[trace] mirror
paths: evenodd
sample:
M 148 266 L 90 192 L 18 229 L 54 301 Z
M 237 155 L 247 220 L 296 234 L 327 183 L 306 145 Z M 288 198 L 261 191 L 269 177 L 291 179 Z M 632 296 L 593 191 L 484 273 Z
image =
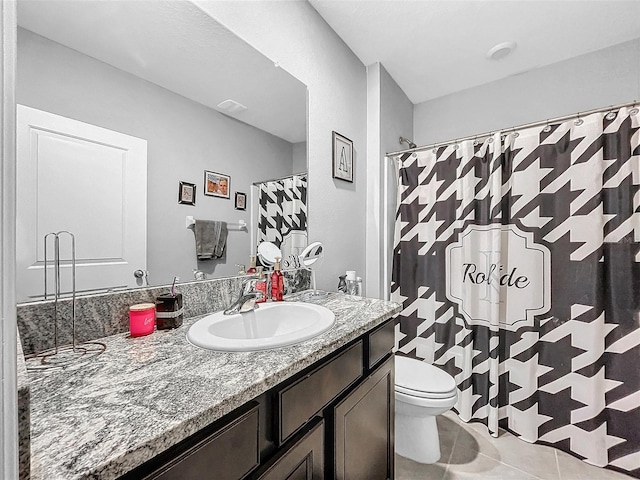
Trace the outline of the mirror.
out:
M 311 269 L 314 265 L 317 267 L 319 262 L 324 258 L 323 246 L 321 242 L 313 242 L 306 247 L 299 255 L 299 262 L 302 267 L 311 272 L 311 289 L 304 295 L 308 298 L 325 298 L 329 293 L 316 289 L 315 270 Z
M 274 266 L 278 258 L 282 259 L 282 253 L 280 249 L 274 244 L 266 241 L 261 243 L 257 246 L 258 257 L 261 263 L 266 266 Z
M 318 242 L 314 242 L 304 249 L 300 255 L 300 262 L 302 266 L 306 269 L 310 270 L 313 265 L 323 257 L 323 250 L 322 243 Z
M 78 281 L 90 286 L 78 290 L 94 291 L 171 283 L 175 275 L 183 281 L 193 281 L 196 274 L 207 279 L 237 274 L 237 264 L 247 265 L 256 244 L 256 201 L 251 194 L 261 182 L 306 172 L 306 86 L 252 48 L 190 2 L 18 0 L 17 104 L 52 115 L 41 121 L 70 122 L 67 131 L 96 128 L 99 141 L 89 141 L 79 134 L 62 135 L 48 127 L 33 127 L 41 120 L 26 120 L 22 139 L 19 123 L 18 141 L 35 147 L 18 154 L 18 261 L 30 276 L 18 270 L 18 301 L 35 300 L 42 292 L 44 265 L 43 236 L 51 231 L 70 230 L 76 235 Z M 194 231 L 185 224 L 187 217 L 228 223 L 225 253 L 220 259 L 197 261 Z M 122 158 L 132 150 L 144 153 L 147 174 L 123 181 L 126 163 Z M 118 265 L 124 278 L 115 279 L 88 268 L 94 265 Z M 141 261 L 128 258 L 128 239 L 142 243 L 145 251 Z M 139 226 L 146 226 L 133 236 L 124 219 L 135 206 Z M 61 263 L 63 283 L 69 276 L 70 260 Z M 73 144 L 73 162 L 59 152 Z M 61 244 L 61 258 L 70 258 L 69 248 Z M 121 138 L 133 141 L 133 147 L 119 147 Z M 50 160 L 66 160 L 51 166 Z M 98 253 L 89 250 L 99 245 Z

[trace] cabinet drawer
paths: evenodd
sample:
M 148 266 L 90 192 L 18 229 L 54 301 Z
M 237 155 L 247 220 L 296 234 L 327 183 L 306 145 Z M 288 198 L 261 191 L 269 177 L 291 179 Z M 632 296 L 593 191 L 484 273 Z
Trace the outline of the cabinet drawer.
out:
M 244 477 L 259 464 L 258 429 L 258 405 L 228 424 L 188 450 L 171 462 L 146 478 L 150 480 L 203 480 L 207 479 L 226 480 L 238 480 Z
M 395 322 L 391 320 L 379 327 L 368 335 L 369 354 L 368 357 L 368 368 L 371 369 L 384 358 L 387 354 L 391 352 L 395 344 Z
M 350 385 L 359 379 L 363 372 L 363 341 L 360 340 L 336 357 L 285 388 L 277 392 L 278 406 L 278 434 L 279 444 L 283 442 Z

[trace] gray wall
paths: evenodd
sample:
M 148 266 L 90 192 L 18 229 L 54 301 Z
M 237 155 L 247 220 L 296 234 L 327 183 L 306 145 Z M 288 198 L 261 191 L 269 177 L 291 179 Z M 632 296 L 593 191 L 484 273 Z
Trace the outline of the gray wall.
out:
M 185 229 L 185 216 L 191 215 L 197 218 L 235 222 L 242 219 L 250 224 L 250 210 L 240 211 L 234 209 L 234 192 L 241 191 L 249 196 L 251 182 L 292 174 L 292 144 L 262 131 L 232 119 L 202 105 L 25 30 L 19 28 L 18 46 L 17 102 L 32 107 L 145 139 L 148 143 L 148 270 L 153 284 L 170 282 L 175 274 L 185 281 L 193 278 L 192 270 L 197 266 L 193 231 Z M 247 264 L 250 246 L 249 232 L 244 231 L 229 231 L 226 259 L 200 262 L 199 268 L 215 276 L 230 275 L 237 273 L 236 263 Z M 203 196 L 204 169 L 230 175 L 231 200 Z M 177 205 L 178 181 L 196 183 L 196 206 Z
M 292 145 L 293 150 L 292 151 L 293 160 L 292 161 L 293 166 L 292 169 L 292 173 L 299 173 L 307 171 L 307 142 L 299 142 Z
M 634 40 L 514 76 L 418 104 L 414 110 L 414 141 L 419 145 L 449 140 L 579 112 L 640 99 L 640 40 Z
M 398 140 L 400 136 L 408 137 L 412 135 L 413 127 L 413 105 L 402 90 L 381 64 L 377 63 L 367 67 L 368 93 L 368 163 L 367 180 L 368 188 L 367 195 L 368 209 L 366 250 L 367 254 L 367 267 L 365 287 L 367 296 L 381 298 L 385 296 L 387 280 L 384 276 L 384 262 L 388 265 L 391 257 L 383 247 L 384 223 L 385 213 L 389 222 L 387 226 L 388 240 L 391 246 L 393 239 L 393 228 L 395 213 L 395 187 L 393 170 L 390 171 L 389 180 L 386 190 L 388 196 L 386 205 L 381 193 L 385 190 L 384 179 L 384 159 L 386 152 L 401 150 Z
M 219 2 L 195 0 L 202 9 L 308 86 L 309 138 L 309 241 L 323 241 L 327 258 L 318 267 L 317 288 L 336 290 L 337 276 L 347 269 L 357 270 L 365 278 L 365 255 L 367 142 L 367 92 L 365 67 L 308 2 L 298 1 L 267 2 L 263 1 Z M 332 133 L 333 129 L 354 141 L 354 184 L 332 179 Z

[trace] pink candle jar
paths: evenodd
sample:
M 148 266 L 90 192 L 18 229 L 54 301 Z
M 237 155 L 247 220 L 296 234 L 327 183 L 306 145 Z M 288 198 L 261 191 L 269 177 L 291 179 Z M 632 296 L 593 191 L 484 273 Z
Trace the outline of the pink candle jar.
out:
M 155 304 L 151 303 L 143 303 L 130 306 L 129 312 L 130 326 L 130 332 L 132 337 L 137 337 L 147 335 L 153 332 L 155 324 Z

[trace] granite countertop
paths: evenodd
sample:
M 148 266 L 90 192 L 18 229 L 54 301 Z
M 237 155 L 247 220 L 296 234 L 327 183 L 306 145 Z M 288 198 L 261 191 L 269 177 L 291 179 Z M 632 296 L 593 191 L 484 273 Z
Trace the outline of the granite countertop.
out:
M 186 338 L 187 329 L 201 317 L 186 319 L 182 327 L 176 330 L 160 331 L 146 337 L 132 338 L 126 333 L 100 339 L 108 346 L 104 353 L 85 362 L 61 369 L 29 373 L 31 394 L 31 476 L 33 480 L 67 480 L 85 478 L 113 479 L 141 464 L 315 362 L 388 319 L 401 309 L 397 303 L 331 293 L 327 299 L 313 301 L 332 310 L 336 316 L 336 325 L 323 334 L 297 345 L 264 351 L 228 353 L 203 350 L 190 344 Z
M 17 384 L 18 392 L 24 391 L 28 391 L 29 387 L 29 378 L 27 373 L 25 360 L 21 342 L 19 334 L 17 336 Z
M 19 472 L 20 478 L 29 478 L 29 472 L 30 460 L 29 437 L 30 431 L 29 427 L 30 423 L 29 411 L 30 393 L 29 379 L 21 341 L 19 333 L 17 334 L 17 395 L 18 417 L 18 442 Z

